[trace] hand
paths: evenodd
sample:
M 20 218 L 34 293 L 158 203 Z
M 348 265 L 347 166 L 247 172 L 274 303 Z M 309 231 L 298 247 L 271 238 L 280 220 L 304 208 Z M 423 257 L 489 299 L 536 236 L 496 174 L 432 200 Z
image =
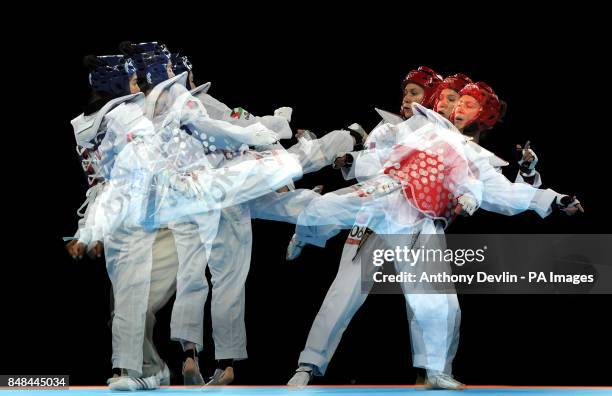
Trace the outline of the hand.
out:
M 333 167 L 335 169 L 339 169 L 347 165 L 347 155 L 343 155 L 343 156 L 338 157 L 334 160 Z
M 522 156 L 523 154 L 522 160 L 527 162 L 531 162 L 538 159 L 534 151 L 530 149 L 523 149 L 522 152 Z
M 354 123 L 347 127 L 347 128 L 350 132 L 350 133 L 354 140 L 354 145 L 356 145 L 363 146 L 365 143 L 368 137 L 368 135 L 361 125 L 358 124 L 358 123 Z
M 280 136 L 276 133 L 270 130 L 264 126 L 260 123 L 256 123 L 246 127 L 249 133 L 246 137 L 245 143 L 251 146 L 261 146 L 270 145 L 275 143 L 280 140 Z
M 522 146 L 517 144 L 516 146 L 516 150 L 521 152 L 522 157 L 521 160 L 527 162 L 531 162 L 535 160 L 537 162 L 538 157 L 537 156 L 533 150 L 529 148 L 524 149 Z
M 172 182 L 171 186 L 178 191 L 190 198 L 195 198 L 200 199 L 204 197 L 205 193 L 201 185 L 196 181 L 198 180 L 197 173 L 191 173 L 189 174 L 181 175 L 177 175 Z
M 455 208 L 455 213 L 464 216 L 471 216 L 476 211 L 477 207 L 477 202 L 472 196 L 468 194 L 464 194 L 458 198 L 458 204 Z
M 530 148 L 523 148 L 521 145 L 517 144 L 516 146 L 516 150 L 521 152 L 521 161 L 528 162 L 533 162 L 537 163 L 538 159 L 538 158 L 534 151 Z
M 535 168 L 538 162 L 538 158 L 535 152 L 530 148 L 524 148 L 519 145 L 516 145 L 516 149 L 520 152 L 520 159 L 518 163 L 520 167 L 519 169 L 522 176 L 527 177 L 533 177 L 536 173 Z
M 274 111 L 274 116 L 285 118 L 289 123 L 291 120 L 292 112 L 292 108 L 290 107 L 280 107 Z
M 312 140 L 316 139 L 316 135 L 310 131 L 306 129 L 297 129 L 297 130 L 295 134 L 296 139 L 299 139 L 303 137 L 307 138 L 308 140 Z
M 82 259 L 83 255 L 84 254 L 86 249 L 86 245 L 76 239 L 73 239 L 66 244 L 66 249 L 68 253 L 74 260 L 78 260 Z
M 101 258 L 102 257 L 103 249 L 103 243 L 99 241 L 96 241 L 93 245 L 88 251 L 88 255 L 92 260 L 97 258 Z
M 556 202 L 560 210 L 569 216 L 573 216 L 579 212 L 584 214 L 584 210 L 579 200 L 577 200 L 575 196 L 562 195 L 557 197 Z
M 198 182 L 198 175 L 197 171 L 185 173 L 178 173 L 167 170 L 163 170 L 158 176 L 158 185 L 162 187 L 159 188 L 159 195 L 164 196 L 170 193 L 170 190 L 177 192 L 182 195 L 189 198 L 195 198 L 199 199 L 205 195 L 202 187 Z

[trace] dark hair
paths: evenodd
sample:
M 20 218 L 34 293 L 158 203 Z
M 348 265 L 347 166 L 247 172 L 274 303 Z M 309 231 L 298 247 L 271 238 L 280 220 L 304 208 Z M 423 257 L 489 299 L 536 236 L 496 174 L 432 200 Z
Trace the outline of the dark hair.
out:
M 83 108 L 84 115 L 89 115 L 94 113 L 98 111 L 108 102 L 116 97 L 106 92 L 101 91 L 97 91 L 92 88 L 90 94 L 90 96 L 86 104 Z M 98 66 L 103 65 L 103 62 L 98 59 L 95 55 L 86 55 L 83 59 L 83 64 L 88 70 L 88 74 L 95 70 Z
M 93 71 L 99 66 L 103 64 L 103 62 L 98 59 L 95 55 L 85 55 L 83 59 L 83 65 L 87 68 L 89 72 Z
M 129 41 L 122 41 L 118 47 L 121 53 L 128 57 L 132 57 L 136 52 L 136 47 Z M 146 77 L 138 76 L 137 79 L 137 84 L 143 94 L 148 95 L 152 88 L 151 84 L 147 81 Z
M 121 53 L 127 56 L 131 56 L 135 53 L 135 49 L 134 47 L 130 41 L 123 41 L 118 46 Z
M 137 84 L 144 95 L 147 96 L 153 88 L 153 86 L 147 81 L 146 77 L 138 77 L 137 80 Z

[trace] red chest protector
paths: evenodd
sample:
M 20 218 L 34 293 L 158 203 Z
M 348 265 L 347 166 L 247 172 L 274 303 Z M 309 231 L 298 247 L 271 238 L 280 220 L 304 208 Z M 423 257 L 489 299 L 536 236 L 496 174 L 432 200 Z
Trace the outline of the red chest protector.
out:
M 451 175 L 462 162 L 457 161 L 458 156 L 456 152 L 448 143 L 438 143 L 425 150 L 416 149 L 397 144 L 391 156 L 392 165 L 385 168 L 383 172 L 402 183 L 406 199 L 418 210 L 431 217 L 450 219 L 453 214 L 453 209 L 457 204 L 457 198 L 454 192 L 456 187 L 456 181 L 452 179 Z

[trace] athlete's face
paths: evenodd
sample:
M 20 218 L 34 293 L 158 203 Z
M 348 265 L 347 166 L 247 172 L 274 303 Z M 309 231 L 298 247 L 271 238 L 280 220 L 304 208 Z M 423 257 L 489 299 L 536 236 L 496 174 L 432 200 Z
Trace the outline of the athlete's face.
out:
M 424 89 L 420 85 L 412 83 L 407 83 L 404 89 L 404 94 L 401 109 L 401 114 L 404 118 L 408 118 L 413 115 L 411 105 L 412 103 L 416 103 L 420 104 L 422 102 L 424 94 Z
M 172 62 L 170 61 L 169 60 L 166 67 L 167 75 L 168 73 L 168 78 L 172 78 L 176 76 L 175 75 L 172 68 Z
M 129 80 L 129 89 L 131 94 L 133 94 L 141 92 L 140 88 L 137 83 L 137 75 L 135 74 L 133 74 Z
M 459 94 L 455 90 L 447 88 L 441 91 L 439 96 L 436 107 L 434 110 L 445 117 L 445 118 L 450 119 L 450 116 L 456 105 L 459 99 Z
M 196 88 L 194 81 L 193 75 L 193 71 L 191 69 L 188 73 L 188 84 L 191 90 Z
M 468 95 L 462 95 L 458 101 L 455 108 L 455 114 L 453 122 L 454 124 L 459 130 L 463 130 L 464 127 L 476 117 L 481 109 L 479 102 L 473 97 Z

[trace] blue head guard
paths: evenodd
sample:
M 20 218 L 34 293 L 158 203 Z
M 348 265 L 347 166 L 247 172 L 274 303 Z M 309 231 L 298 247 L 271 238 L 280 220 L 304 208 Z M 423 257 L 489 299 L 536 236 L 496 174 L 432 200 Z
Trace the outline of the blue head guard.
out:
M 176 75 L 180 74 L 184 72 L 189 71 L 192 69 L 192 65 L 187 56 L 182 56 L 177 53 L 173 53 L 171 59 L 172 63 L 172 67 L 175 74 Z
M 145 43 L 131 44 L 131 57 L 133 58 L 137 71 L 138 77 L 145 79 L 152 87 L 159 83 L 168 79 L 167 65 L 171 58 L 171 55 L 167 48 L 164 44 L 160 44 L 156 42 L 149 42 Z
M 91 71 L 89 77 L 90 84 L 95 91 L 101 92 L 105 92 L 113 96 L 122 96 L 130 94 L 129 81 L 133 74 L 136 73 L 136 69 L 131 59 L 122 55 L 112 55 L 108 56 L 100 56 L 96 57 L 98 63 L 93 71 Z

